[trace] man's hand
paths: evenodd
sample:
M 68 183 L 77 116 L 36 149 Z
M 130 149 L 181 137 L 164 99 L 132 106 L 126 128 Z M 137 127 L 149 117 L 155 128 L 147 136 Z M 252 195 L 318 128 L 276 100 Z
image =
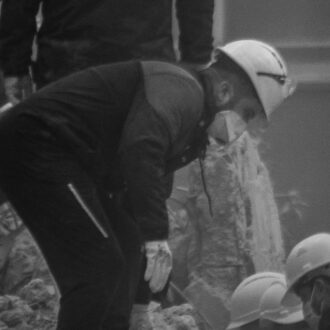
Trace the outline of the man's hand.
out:
M 4 79 L 4 83 L 5 91 L 9 101 L 14 105 L 18 103 L 27 97 L 32 94 L 33 88 L 31 79 L 29 76 L 25 76 L 21 77 L 12 76 L 10 77 L 5 77 Z
M 147 265 L 144 277 L 145 281 L 149 281 L 149 286 L 152 292 L 157 292 L 161 291 L 164 287 L 167 281 L 172 268 L 172 254 L 169 248 L 167 241 L 151 241 L 145 243 L 145 249 L 147 260 Z

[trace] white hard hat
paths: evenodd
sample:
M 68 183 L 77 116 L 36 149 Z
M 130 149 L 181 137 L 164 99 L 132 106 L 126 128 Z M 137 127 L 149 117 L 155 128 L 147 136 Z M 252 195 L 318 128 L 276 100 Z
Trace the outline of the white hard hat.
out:
M 275 109 L 289 96 L 295 91 L 295 85 L 292 80 L 287 77 L 287 68 L 284 61 L 278 52 L 271 46 L 263 42 L 255 40 L 241 40 L 237 41 L 231 42 L 222 47 L 215 49 L 223 52 L 244 70 L 250 79 L 256 91 L 265 113 L 267 119 Z
M 290 294 L 294 286 L 305 277 L 311 278 L 318 275 L 325 275 L 330 276 L 329 270 L 321 266 L 330 265 L 330 234 L 326 233 L 320 233 L 311 236 L 298 243 L 291 251 L 287 259 L 285 267 L 285 271 L 288 288 L 287 293 L 283 299 L 282 304 L 289 304 Z
M 260 315 L 260 300 L 265 292 L 273 283 L 284 280 L 284 275 L 276 272 L 259 272 L 243 280 L 235 290 L 231 298 L 230 324 L 228 325 L 226 329 L 235 329 L 259 319 Z
M 263 295 L 260 302 L 260 318 L 281 324 L 290 324 L 299 322 L 304 320 L 301 301 L 296 297 L 295 304 L 288 306 L 283 306 L 281 302 L 286 292 L 287 288 L 286 282 L 284 276 L 282 280 L 272 284 L 266 291 Z

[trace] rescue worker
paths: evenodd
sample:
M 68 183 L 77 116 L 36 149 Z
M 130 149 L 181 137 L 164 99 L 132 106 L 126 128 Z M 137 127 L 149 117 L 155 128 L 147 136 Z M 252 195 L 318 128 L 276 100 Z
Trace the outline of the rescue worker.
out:
M 142 256 L 146 254 L 147 264 L 144 277 L 153 292 L 159 292 L 166 283 L 171 267 L 171 253 L 168 246 L 168 221 L 165 201 L 171 190 L 171 173 L 198 157 L 203 157 L 210 136 L 223 145 L 231 144 L 254 122 L 268 120 L 270 115 L 293 91 L 294 85 L 288 77 L 285 63 L 276 50 L 268 44 L 254 40 L 240 40 L 217 49 L 213 61 L 205 70 L 189 71 L 177 65 L 154 61 L 131 61 L 94 67 L 71 75 L 45 87 L 3 114 L 0 120 L 0 152 L 7 156 L 0 166 L 0 185 L 40 246 L 61 293 L 58 329 L 104 329 L 111 323 L 111 329 L 128 329 L 129 316 L 141 267 Z
M 271 285 L 282 280 L 283 276 L 281 273 L 275 272 L 259 272 L 244 279 L 233 292 L 230 303 L 230 322 L 226 329 L 227 330 L 256 330 L 260 329 L 259 323 L 260 315 L 260 304 L 262 296 Z
M 308 330 L 309 328 L 307 324 L 304 320 L 301 301 L 297 299 L 289 306 L 283 306 L 281 302 L 286 292 L 287 288 L 285 277 L 284 274 L 281 279 L 270 286 L 261 297 L 260 304 L 260 322 L 259 320 L 260 329 L 267 330 Z
M 326 330 L 330 329 L 330 233 L 319 233 L 306 238 L 298 243 L 292 250 L 288 256 L 286 263 L 286 275 L 288 286 L 288 291 L 283 301 L 284 304 L 289 304 L 293 293 L 299 297 L 303 304 L 303 308 L 305 319 L 312 329 Z
M 49 83 L 76 71 L 84 69 L 91 66 L 134 59 L 153 59 L 171 61 L 175 62 L 176 56 L 173 43 L 172 22 L 173 15 L 176 13 L 180 33 L 178 43 L 181 61 L 194 64 L 207 64 L 210 60 L 213 39 L 212 35 L 214 0 L 176 0 L 174 9 L 174 1 L 170 0 L 158 1 L 146 0 L 142 2 L 123 0 L 119 1 L 109 0 L 83 0 L 79 1 L 69 0 L 2 0 L 0 27 L 0 63 L 5 76 L 6 88 L 13 104 L 22 98 L 24 93 L 29 93 L 29 69 L 31 65 L 33 78 L 38 89 Z M 31 58 L 34 37 L 36 40 L 36 60 L 31 63 Z M 40 6 L 42 17 L 39 22 L 40 30 L 36 18 Z
M 74 72 L 91 66 L 108 63 L 136 59 L 159 59 L 173 62 L 178 58 L 174 48 L 172 28 L 172 22 L 175 12 L 178 19 L 179 35 L 178 46 L 180 53 L 180 60 L 193 65 L 205 65 L 210 61 L 213 39 L 212 35 L 214 4 L 214 0 L 179 0 L 175 1 L 169 0 L 160 1 L 146 0 L 142 3 L 137 1 L 89 0 L 74 1 L 70 0 L 3 0 L 0 21 L 0 63 L 5 75 L 5 88 L 11 102 L 15 104 L 33 92 L 29 72 L 32 65 L 32 76 L 37 89 Z M 148 286 L 142 279 L 136 298 L 136 304 L 148 304 L 151 296 Z M 36 58 L 31 62 L 31 56 L 34 38 L 36 38 Z M 37 17 L 39 21 L 35 19 L 40 5 L 42 15 Z M 142 306 L 137 306 L 137 310 L 143 310 Z

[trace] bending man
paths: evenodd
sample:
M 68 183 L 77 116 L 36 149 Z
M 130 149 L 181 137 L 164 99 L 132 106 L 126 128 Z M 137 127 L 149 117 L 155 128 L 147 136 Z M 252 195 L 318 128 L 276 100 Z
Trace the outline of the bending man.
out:
M 254 121 L 266 121 L 278 105 L 293 92 L 293 87 L 283 60 L 274 48 L 264 43 L 252 40 L 244 40 L 231 43 L 215 51 L 214 61 L 203 71 L 189 71 L 177 65 L 154 61 L 132 61 L 94 67 L 74 74 L 47 86 L 3 114 L 0 120 L 0 152 L 7 155 L 0 165 L 0 185 L 40 246 L 61 293 L 58 329 L 64 330 L 103 329 L 107 323 L 114 329 L 128 329 L 129 315 L 139 276 L 143 253 L 147 258 L 145 277 L 154 293 L 161 290 L 165 284 L 171 268 L 171 254 L 167 245 L 168 221 L 165 201 L 171 190 L 170 174 L 198 157 L 203 157 L 210 135 L 220 144 L 227 145 L 237 139 Z

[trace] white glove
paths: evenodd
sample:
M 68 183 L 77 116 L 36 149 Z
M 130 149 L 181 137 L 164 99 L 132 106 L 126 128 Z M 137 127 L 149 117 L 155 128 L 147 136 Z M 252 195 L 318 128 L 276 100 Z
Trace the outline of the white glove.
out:
M 169 248 L 167 241 L 151 241 L 145 243 L 145 249 L 147 260 L 147 264 L 144 279 L 149 282 L 149 286 L 152 292 L 157 292 L 161 291 L 164 287 L 167 281 L 172 268 L 172 254 Z

